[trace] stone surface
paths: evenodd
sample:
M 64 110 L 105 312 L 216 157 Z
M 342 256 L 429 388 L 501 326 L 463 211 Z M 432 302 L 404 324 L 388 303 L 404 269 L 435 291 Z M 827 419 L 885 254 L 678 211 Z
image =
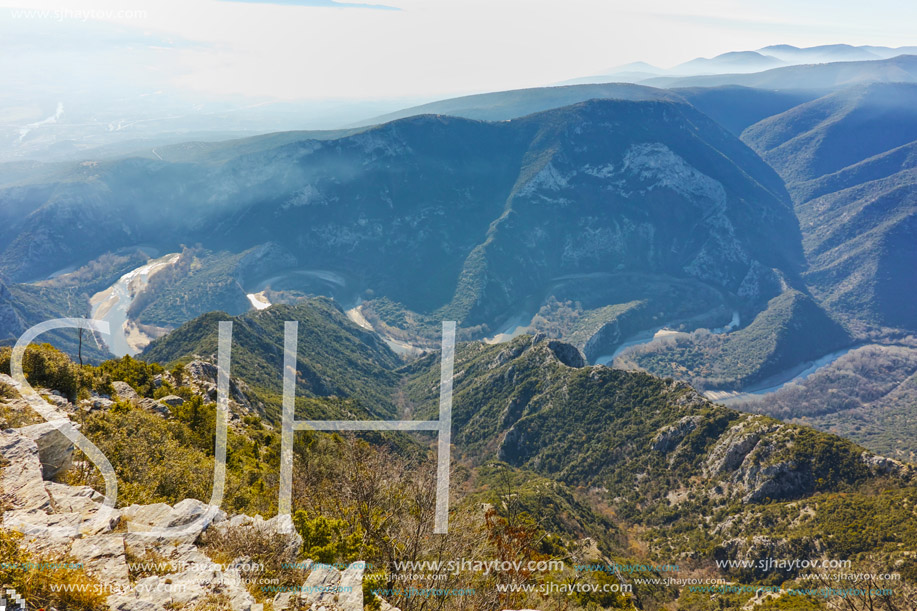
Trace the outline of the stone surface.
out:
M 111 509 L 106 520 L 101 523 L 95 521 L 96 515 L 105 499 L 103 495 L 87 486 L 73 486 L 52 482 L 45 482 L 46 489 L 51 497 L 53 510 L 59 515 L 73 515 L 78 517 L 79 529 L 83 535 L 103 534 L 111 531 L 117 527 L 121 518 L 121 512 L 116 509 Z
M 53 509 L 59 513 L 68 513 L 75 512 L 80 513 L 94 511 L 100 503 L 104 501 L 104 496 L 88 486 L 74 486 L 53 482 L 45 482 L 45 488 L 51 497 Z
M 169 417 L 171 414 L 169 407 L 161 402 L 150 398 L 143 398 L 135 401 L 135 404 L 142 409 L 158 414 L 164 417 Z
M 15 430 L 0 433 L 0 454 L 7 464 L 0 474 L 0 499 L 8 508 L 3 517 L 3 526 L 27 534 L 24 543 L 29 550 L 48 553 L 65 551 L 69 544 L 69 540 L 59 540 L 61 536 L 77 537 L 81 532 L 89 535 L 111 531 L 119 521 L 118 511 L 112 511 L 107 520 L 100 524 L 95 523 L 95 513 L 104 497 L 86 486 L 72 487 L 43 480 L 38 445 L 31 439 Z M 53 528 L 49 535 L 48 528 Z
M 272 606 L 275 611 L 284 611 L 292 608 L 295 603 L 296 592 L 287 591 L 289 592 L 281 592 L 275 596 L 272 602 Z
M 154 388 L 160 388 L 164 383 L 168 383 L 174 386 L 175 385 L 171 375 L 164 373 L 155 375 L 153 379 L 153 384 Z
M 114 381 L 112 384 L 116 398 L 122 401 L 126 401 L 128 402 L 140 399 L 140 397 L 136 391 L 128 384 L 122 381 Z
M 130 591 L 110 596 L 107 602 L 111 610 L 124 611 L 174 609 L 203 607 L 224 609 L 236 611 L 252 611 L 256 602 L 245 588 L 238 572 L 232 569 L 223 571 L 218 568 L 195 568 L 179 572 L 147 577 L 138 581 Z
M 24 542 L 25 546 L 32 552 L 40 550 L 45 552 L 52 548 L 56 551 L 60 543 L 59 538 L 64 538 L 68 542 L 79 534 L 81 523 L 80 515 L 72 513 L 57 514 L 53 513 L 33 512 L 19 510 L 5 512 L 3 518 L 3 526 L 8 529 L 15 530 L 27 536 Z
M 53 422 L 42 423 L 0 432 L 0 500 L 5 508 L 3 526 L 23 532 L 21 544 L 34 557 L 67 557 L 82 564 L 84 570 L 114 592 L 107 599 L 107 608 L 118 611 L 164 611 L 181 608 L 226 609 L 252 611 L 258 607 L 247 590 L 239 568 L 216 565 L 195 543 L 203 531 L 212 525 L 231 524 L 237 528 L 256 528 L 269 533 L 287 559 L 294 560 L 303 544 L 288 515 L 265 520 L 261 517 L 236 516 L 229 520 L 224 512 L 197 499 L 186 499 L 175 504 L 132 505 L 120 510 L 107 510 L 107 519 L 98 525 L 95 519 L 106 497 L 88 486 L 72 486 L 43 479 L 59 473 L 71 463 L 73 447 Z M 166 574 L 147 577 L 131 584 L 127 558 L 131 556 L 168 564 Z M 362 602 L 362 570 L 350 570 L 336 575 L 335 582 L 355 588 Z M 343 593 L 338 598 L 345 607 L 325 607 L 356 609 L 353 593 Z M 180 536 L 164 536 L 154 529 L 186 527 Z M 93 401 L 103 401 L 104 397 L 93 397 Z M 122 386 L 122 394 L 130 395 Z
M 552 340 L 547 343 L 549 349 L 560 362 L 570 367 L 578 368 L 586 366 L 586 362 L 582 354 L 577 348 L 570 344 L 555 340 Z
M 698 415 L 682 417 L 678 422 L 659 431 L 653 440 L 653 450 L 664 453 L 667 453 L 675 449 L 688 434 L 694 430 L 704 417 Z
M 108 598 L 107 602 L 111 611 L 166 611 L 165 607 L 155 602 L 148 600 L 144 600 L 130 594 L 113 594 Z
M 220 510 L 215 510 L 205 503 L 196 499 L 185 499 L 172 507 L 163 503 L 148 505 L 132 505 L 121 510 L 121 514 L 126 523 L 128 534 L 126 544 L 132 554 L 139 555 L 165 544 L 177 545 L 193 543 L 205 529 L 215 522 L 220 522 L 226 519 L 226 513 Z M 181 529 L 174 534 L 165 535 L 157 530 L 167 528 Z
M 75 445 L 60 431 L 61 426 L 72 427 L 68 419 L 62 426 L 60 420 L 35 424 L 17 429 L 20 434 L 34 441 L 38 448 L 39 456 L 42 467 L 42 475 L 44 479 L 52 479 L 71 467 Z
M 127 524 L 128 532 L 147 531 L 167 519 L 173 508 L 166 503 L 157 503 L 155 504 L 145 505 L 133 504 L 121 510 L 122 516 Z
M 8 509 L 24 511 L 28 513 L 35 512 L 47 513 L 51 511 L 51 499 L 45 487 L 42 475 L 42 468 L 37 444 L 31 439 L 20 434 L 15 430 L 0 432 L 0 454 L 6 466 L 0 472 L 0 499 Z
M 309 575 L 301 590 L 300 599 L 301 605 L 310 611 L 362 611 L 363 604 L 362 580 L 365 563 L 357 562 L 340 571 L 332 567 L 314 569 Z
M 83 565 L 84 571 L 104 583 L 112 583 L 119 586 L 129 586 L 129 573 L 126 559 L 124 537 L 119 534 L 103 534 L 74 540 L 69 554 Z
M 56 391 L 49 391 L 46 389 L 37 389 L 39 393 L 42 397 L 55 411 L 60 412 L 62 418 L 64 413 L 71 413 L 73 410 L 73 405 L 64 397 L 60 395 L 60 393 L 55 394 Z
M 211 401 L 217 401 L 217 377 L 218 369 L 215 364 L 204 361 L 196 360 L 185 365 L 184 370 L 186 377 L 186 381 L 191 387 Z M 251 394 L 246 384 L 231 377 L 229 389 L 231 407 L 237 408 L 231 411 L 234 415 L 237 410 L 249 413 L 257 409 L 248 398 Z
M 901 475 L 909 471 L 910 467 L 897 460 L 864 452 L 861 456 L 861 460 L 869 467 L 871 471 L 879 475 Z
M 94 396 L 88 399 L 85 399 L 79 402 L 80 409 L 87 412 L 104 411 L 109 409 L 114 406 L 115 402 L 110 398 L 102 396 Z

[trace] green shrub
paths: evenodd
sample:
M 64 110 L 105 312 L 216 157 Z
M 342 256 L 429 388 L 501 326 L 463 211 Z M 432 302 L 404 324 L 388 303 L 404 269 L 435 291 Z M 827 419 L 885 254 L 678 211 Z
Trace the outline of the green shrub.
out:
M 24 352 L 22 364 L 24 373 L 28 382 L 34 387 L 43 387 L 58 391 L 72 400 L 76 398 L 80 386 L 81 374 L 78 367 L 72 363 L 69 357 L 49 344 L 29 345 Z M 8 347 L 0 348 L 0 372 L 11 376 L 11 361 L 12 349 Z
M 0 399 L 10 399 L 14 398 L 17 394 L 14 388 L 10 385 L 0 381 Z
M 349 525 L 345 520 L 329 518 L 321 514 L 311 518 L 304 510 L 298 510 L 293 517 L 293 524 L 303 539 L 303 545 L 302 550 L 303 556 L 317 562 L 326 563 L 340 562 L 348 563 L 357 559 L 361 550 L 362 537 L 359 532 L 348 533 Z
M 98 368 L 98 372 L 106 374 L 112 379 L 126 382 L 142 396 L 147 397 L 153 397 L 155 389 L 153 382 L 155 376 L 164 372 L 163 367 L 156 363 L 149 363 L 135 359 L 127 355 L 119 359 L 114 359 L 103 362 Z

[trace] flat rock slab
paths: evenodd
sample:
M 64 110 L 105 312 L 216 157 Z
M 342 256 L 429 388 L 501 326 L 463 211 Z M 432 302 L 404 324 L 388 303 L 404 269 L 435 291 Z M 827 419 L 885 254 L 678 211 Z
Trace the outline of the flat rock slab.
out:
M 104 584 L 113 584 L 125 587 L 129 585 L 129 574 L 125 551 L 124 536 L 116 534 L 106 534 L 76 539 L 73 543 L 69 554 L 83 564 L 84 570 Z
M 38 445 L 31 439 L 20 434 L 15 430 L 0 432 L 0 455 L 6 465 L 0 473 L 0 497 L 11 510 L 46 513 L 51 511 L 51 500 L 44 484 Z

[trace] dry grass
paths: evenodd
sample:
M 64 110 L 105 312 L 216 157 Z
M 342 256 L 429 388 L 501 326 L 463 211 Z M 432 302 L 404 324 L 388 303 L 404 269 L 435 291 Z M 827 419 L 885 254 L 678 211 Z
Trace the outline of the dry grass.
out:
M 25 599 L 31 608 L 55 608 L 70 611 L 93 611 L 106 608 L 105 597 L 99 583 L 90 577 L 81 569 L 60 568 L 49 570 L 21 568 L 28 563 L 64 563 L 73 562 L 66 558 L 43 557 L 39 558 L 31 557 L 19 547 L 21 535 L 0 528 L 0 556 L 9 568 L 0 569 L 0 582 L 10 585 Z M 58 591 L 66 586 L 80 586 L 80 590 Z
M 212 528 L 205 532 L 200 542 L 203 551 L 215 562 L 227 565 L 239 559 L 245 559 L 242 564 L 251 568 L 239 572 L 250 594 L 260 601 L 273 598 L 276 591 L 264 591 L 265 584 L 276 590 L 282 587 L 300 587 L 306 578 L 309 571 L 282 566 L 295 560 L 283 554 L 283 541 L 268 529 L 251 525 L 232 529 L 218 529 Z

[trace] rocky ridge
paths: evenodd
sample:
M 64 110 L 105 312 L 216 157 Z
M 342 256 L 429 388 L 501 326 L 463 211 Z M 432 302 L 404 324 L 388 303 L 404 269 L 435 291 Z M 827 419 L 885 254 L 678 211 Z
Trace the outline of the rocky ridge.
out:
M 111 611 L 163 611 L 177 609 L 215 608 L 254 611 L 262 608 L 246 588 L 243 568 L 249 559 L 243 556 L 223 564 L 214 562 L 202 549 L 201 538 L 205 532 L 224 534 L 232 530 L 243 537 L 256 531 L 274 541 L 283 560 L 296 562 L 303 541 L 287 515 L 269 519 L 241 514 L 232 516 L 199 500 L 187 498 L 173 505 L 162 503 L 129 506 L 109 510 L 104 520 L 96 519 L 105 513 L 105 496 L 87 486 L 73 486 L 53 480 L 74 465 L 74 446 L 59 430 L 63 422 L 76 426 L 67 416 L 83 409 L 96 409 L 114 400 L 102 396 L 76 406 L 51 391 L 39 389 L 39 393 L 48 397 L 57 417 L 53 420 L 0 431 L 0 505 L 3 528 L 23 533 L 20 546 L 34 558 L 79 563 L 87 576 L 97 580 L 107 595 L 106 603 Z M 309 609 L 315 611 L 359 611 L 363 610 L 362 563 L 356 563 L 341 572 L 329 566 L 312 569 L 302 587 L 275 595 L 273 609 Z M 132 576 L 132 568 L 152 558 L 161 574 Z M 126 383 L 114 383 L 118 400 L 142 401 Z M 5 402 L 13 411 L 28 412 L 28 403 L 18 395 Z M 8 376 L 0 374 L 0 382 L 16 390 L 19 385 Z M 178 529 L 177 536 L 161 532 L 165 528 Z M 155 402 L 167 407 L 168 397 Z M 168 418 L 168 410 L 153 409 Z M 34 416 L 23 412 L 24 419 Z

